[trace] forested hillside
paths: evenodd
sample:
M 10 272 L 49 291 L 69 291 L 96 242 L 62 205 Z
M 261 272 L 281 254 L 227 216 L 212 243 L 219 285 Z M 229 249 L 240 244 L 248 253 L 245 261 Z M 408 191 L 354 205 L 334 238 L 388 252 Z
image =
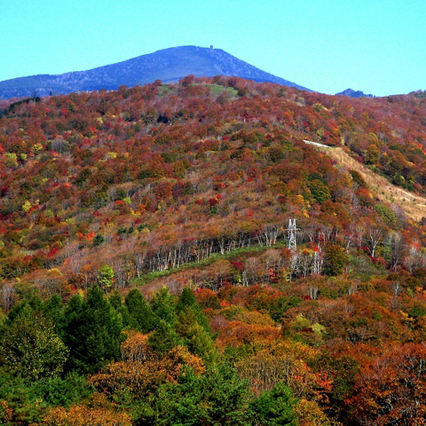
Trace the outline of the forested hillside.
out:
M 301 425 L 422 424 L 425 418 L 424 381 L 426 318 L 426 221 L 406 205 L 419 202 L 426 193 L 426 99 L 414 95 L 357 99 L 326 95 L 230 77 L 198 78 L 189 76 L 174 84 L 155 83 L 140 87 L 3 102 L 0 113 L 0 302 L 3 313 L 0 330 L 0 420 L 6 424 L 208 424 Z M 365 167 L 408 193 L 405 201 L 371 183 L 371 176 L 363 173 Z M 304 140 L 341 148 L 364 168 L 354 168 Z

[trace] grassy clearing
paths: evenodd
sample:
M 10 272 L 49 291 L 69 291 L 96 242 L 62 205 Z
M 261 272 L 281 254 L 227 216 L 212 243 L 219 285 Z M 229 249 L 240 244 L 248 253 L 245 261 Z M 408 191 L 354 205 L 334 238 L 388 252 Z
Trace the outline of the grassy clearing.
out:
M 238 96 L 238 90 L 232 87 L 225 87 L 221 85 L 213 84 L 205 84 L 205 86 L 209 87 L 211 95 L 219 95 L 224 92 L 228 92 L 228 93 L 231 97 L 235 97 Z
M 270 247 L 256 245 L 249 247 L 245 247 L 232 250 L 223 254 L 218 253 L 214 253 L 208 257 L 203 259 L 198 262 L 191 262 L 176 268 L 166 269 L 168 270 L 150 272 L 145 274 L 139 278 L 135 278 L 132 282 L 132 285 L 137 286 L 141 286 L 159 278 L 166 277 L 184 270 L 196 268 L 201 268 L 212 264 L 219 260 L 227 260 L 232 259 L 239 255 L 250 253 L 256 253 L 272 249 L 283 248 L 287 247 L 287 243 L 284 241 L 280 241 Z

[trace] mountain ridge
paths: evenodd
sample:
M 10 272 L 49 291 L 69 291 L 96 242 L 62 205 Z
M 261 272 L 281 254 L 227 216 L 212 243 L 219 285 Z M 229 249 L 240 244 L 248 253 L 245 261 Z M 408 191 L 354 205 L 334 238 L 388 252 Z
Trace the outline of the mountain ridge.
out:
M 208 48 L 193 46 L 181 46 L 159 50 L 155 52 L 112 64 L 106 65 L 83 71 L 74 71 L 56 75 L 44 74 L 16 78 L 0 82 L 0 98 L 6 99 L 14 97 L 45 96 L 52 94 L 65 94 L 73 92 L 98 90 L 102 89 L 114 90 L 123 85 L 131 86 L 147 84 L 159 80 L 167 83 L 176 81 L 188 75 L 192 74 L 198 77 L 211 77 L 216 75 L 233 76 L 249 79 L 258 82 L 266 82 L 275 83 L 304 90 L 311 90 L 297 84 L 264 71 L 220 49 Z

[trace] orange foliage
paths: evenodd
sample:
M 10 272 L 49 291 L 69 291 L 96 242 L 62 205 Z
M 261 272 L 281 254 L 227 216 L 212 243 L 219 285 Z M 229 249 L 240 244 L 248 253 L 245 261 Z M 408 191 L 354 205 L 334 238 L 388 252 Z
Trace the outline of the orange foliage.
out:
M 99 391 L 107 395 L 111 395 L 120 390 L 126 389 L 134 395 L 142 397 L 151 392 L 162 383 L 167 382 L 175 382 L 183 370 L 184 366 L 190 366 L 196 374 L 202 374 L 205 370 L 203 362 L 200 358 L 189 353 L 186 348 L 178 346 L 170 351 L 163 359 L 157 359 L 152 357 L 141 361 L 134 361 L 118 362 L 110 364 L 101 372 L 90 377 L 89 381 Z M 134 335 L 133 340 L 135 339 L 136 335 Z
M 370 363 L 363 368 L 357 377 L 354 389 L 354 396 L 345 401 L 354 409 L 354 416 L 360 423 L 380 425 L 397 424 L 423 424 L 426 413 L 426 367 L 426 348 L 424 344 L 408 344 L 401 347 L 392 347 L 390 351 L 373 359 Z
M 95 425 L 118 426 L 128 426 L 132 425 L 131 417 L 124 412 L 114 410 L 114 406 L 107 401 L 102 395 L 95 395 L 89 405 L 74 405 L 68 410 L 62 407 L 53 408 L 49 410 L 48 414 L 43 419 L 43 424 L 51 426 L 78 426 Z
M 239 362 L 236 367 L 240 374 L 244 377 L 250 379 L 253 392 L 257 394 L 264 390 L 270 390 L 279 382 L 283 382 L 292 389 L 295 396 L 305 398 L 316 401 L 323 404 L 328 402 L 327 393 L 332 389 L 332 380 L 324 373 L 314 373 L 307 364 L 313 360 L 318 354 L 318 351 L 313 349 L 308 346 L 287 340 L 276 344 L 272 344 L 267 348 L 260 351 L 250 357 Z
M 230 321 L 226 326 L 221 329 L 220 335 L 217 341 L 217 346 L 222 350 L 227 346 L 237 347 L 244 344 L 267 346 L 278 339 L 280 335 L 280 330 L 274 327 L 254 324 L 249 324 L 237 320 L 233 321 Z
M 149 335 L 138 332 L 132 330 L 127 333 L 127 337 L 125 341 L 121 344 L 121 356 L 123 361 L 128 362 L 135 362 L 142 361 L 146 359 L 152 354 L 150 348 L 147 344 L 148 339 Z

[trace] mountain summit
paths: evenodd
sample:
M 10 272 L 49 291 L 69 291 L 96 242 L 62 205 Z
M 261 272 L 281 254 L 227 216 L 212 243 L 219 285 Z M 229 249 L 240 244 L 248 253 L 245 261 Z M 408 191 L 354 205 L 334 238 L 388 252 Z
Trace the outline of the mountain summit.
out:
M 161 50 L 121 62 L 84 71 L 71 72 L 58 75 L 38 75 L 13 79 L 0 82 L 0 98 L 22 97 L 35 95 L 44 96 L 51 94 L 63 94 L 80 91 L 88 91 L 104 89 L 113 90 L 122 85 L 132 86 L 145 84 L 160 80 L 164 82 L 172 82 L 191 74 L 199 77 L 220 75 L 227 76 L 235 76 L 260 82 L 270 82 L 306 90 L 308 89 L 259 69 L 239 59 L 220 49 L 198 47 L 194 46 L 183 46 Z

